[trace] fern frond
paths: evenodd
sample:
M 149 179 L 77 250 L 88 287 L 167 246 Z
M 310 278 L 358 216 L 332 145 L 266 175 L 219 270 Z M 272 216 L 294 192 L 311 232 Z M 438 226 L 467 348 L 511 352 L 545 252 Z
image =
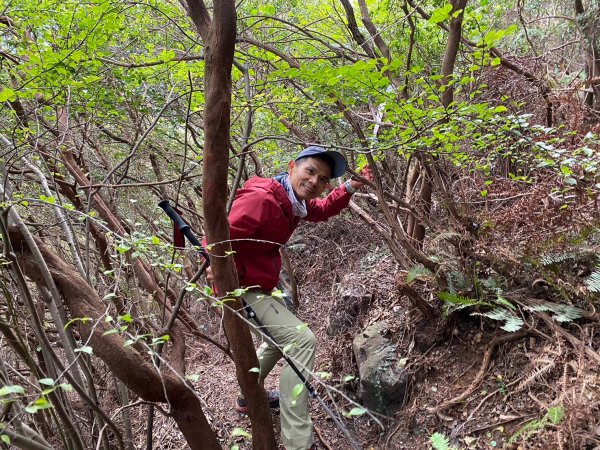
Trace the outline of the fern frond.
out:
M 585 283 L 587 287 L 590 292 L 600 292 L 600 269 L 599 271 L 598 269 L 591 273 L 591 274 L 585 281 Z
M 527 309 L 533 312 L 551 312 L 554 320 L 558 322 L 569 322 L 579 318 L 582 316 L 581 310 L 571 306 L 546 302 L 540 305 L 528 306 Z
M 541 367 L 537 366 L 522 380 L 516 388 L 515 391 L 518 392 L 522 391 L 532 383 L 538 380 L 548 373 L 551 369 L 555 367 L 555 363 L 549 360 L 547 365 Z
M 473 313 L 487 317 L 494 320 L 500 321 L 505 323 L 500 327 L 508 332 L 514 332 L 520 330 L 524 324 L 524 321 L 520 318 L 511 313 L 510 311 L 504 308 L 496 308 L 493 310 L 482 313 Z
M 473 306 L 491 306 L 489 303 L 482 300 L 465 297 L 449 292 L 438 292 L 438 298 L 449 305 L 453 309 L 455 310 Z
M 497 292 L 497 296 L 495 300 L 493 301 L 498 304 L 507 308 L 511 310 L 516 311 L 516 306 L 506 299 L 501 295 L 501 292 L 498 288 Z
M 572 252 L 567 252 L 565 253 L 552 253 L 547 255 L 543 255 L 540 259 L 540 263 L 544 266 L 549 266 L 558 264 L 567 260 L 576 259 L 576 254 Z
M 438 450 L 450 450 L 450 445 L 449 440 L 446 436 L 441 433 L 437 432 L 436 432 L 431 435 L 430 439 L 433 449 Z

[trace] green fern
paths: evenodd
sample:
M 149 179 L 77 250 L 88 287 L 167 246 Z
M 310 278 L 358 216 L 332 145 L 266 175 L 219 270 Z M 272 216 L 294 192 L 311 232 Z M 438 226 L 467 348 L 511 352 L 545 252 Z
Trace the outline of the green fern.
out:
M 576 259 L 577 255 L 572 252 L 567 252 L 565 253 L 554 253 L 541 256 L 540 263 L 544 266 L 548 266 L 555 265 L 568 260 Z
M 542 304 L 533 306 L 527 307 L 528 310 L 535 312 L 548 312 L 552 313 L 552 317 L 555 321 L 560 322 L 570 322 L 579 318 L 582 316 L 581 310 L 571 306 L 546 302 Z
M 497 289 L 496 294 L 496 299 L 493 301 L 499 305 L 511 310 L 516 311 L 516 307 L 509 301 L 503 297 L 502 297 L 500 289 Z
M 509 444 L 514 444 L 521 438 L 524 442 L 531 436 L 541 431 L 549 425 L 558 425 L 564 420 L 565 412 L 563 405 L 558 405 L 549 409 L 542 419 L 535 419 L 527 423 L 520 428 L 511 436 L 507 442 Z
M 494 320 L 500 321 L 505 323 L 500 327 L 508 332 L 515 332 L 521 329 L 525 322 L 520 318 L 511 313 L 510 311 L 504 308 L 495 308 L 494 310 L 482 313 L 473 313 L 487 317 Z
M 430 438 L 430 442 L 434 450 L 452 450 L 455 448 L 450 446 L 449 440 L 446 436 L 438 432 L 434 432 Z
M 596 269 L 585 281 L 585 283 L 587 287 L 590 292 L 600 292 L 600 270 Z
M 440 292 L 437 297 L 445 303 L 446 313 L 450 314 L 449 313 L 469 307 L 480 306 L 485 306 L 489 307 L 492 306 L 491 304 L 482 300 L 465 297 L 449 292 Z

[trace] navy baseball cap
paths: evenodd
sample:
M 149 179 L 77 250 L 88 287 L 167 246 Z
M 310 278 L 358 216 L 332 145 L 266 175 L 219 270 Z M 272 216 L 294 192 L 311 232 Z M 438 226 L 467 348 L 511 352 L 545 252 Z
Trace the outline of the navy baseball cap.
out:
M 330 163 L 332 170 L 332 178 L 337 178 L 341 176 L 345 173 L 347 165 L 345 157 L 341 153 L 334 151 L 330 151 L 318 146 L 309 146 L 299 153 L 295 160 L 296 161 L 309 157 L 315 157 L 324 159 Z

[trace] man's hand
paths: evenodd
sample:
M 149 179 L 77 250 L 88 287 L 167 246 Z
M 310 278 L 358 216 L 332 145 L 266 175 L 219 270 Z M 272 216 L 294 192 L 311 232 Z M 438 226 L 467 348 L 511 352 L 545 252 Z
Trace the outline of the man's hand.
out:
M 370 166 L 365 166 L 358 174 L 362 177 L 366 179 L 368 181 L 372 183 L 373 181 L 373 174 L 371 170 Z M 365 185 L 366 184 L 362 181 L 357 180 L 352 178 L 348 182 L 352 188 L 356 190 L 359 189 Z
M 214 282 L 214 279 L 211 267 L 209 265 L 206 269 L 205 274 L 206 274 L 207 282 L 209 286 L 213 286 Z

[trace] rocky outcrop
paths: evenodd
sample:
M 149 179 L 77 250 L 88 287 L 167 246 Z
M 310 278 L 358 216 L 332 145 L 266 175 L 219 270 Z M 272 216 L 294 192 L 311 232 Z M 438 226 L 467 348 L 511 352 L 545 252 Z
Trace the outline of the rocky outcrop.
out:
M 360 379 L 360 393 L 363 405 L 371 410 L 386 414 L 392 414 L 404 401 L 408 377 L 404 370 L 407 361 L 396 354 L 397 346 L 392 343 L 388 337 L 388 325 L 384 322 L 379 322 L 369 326 L 353 340 L 353 348 L 358 367 Z

